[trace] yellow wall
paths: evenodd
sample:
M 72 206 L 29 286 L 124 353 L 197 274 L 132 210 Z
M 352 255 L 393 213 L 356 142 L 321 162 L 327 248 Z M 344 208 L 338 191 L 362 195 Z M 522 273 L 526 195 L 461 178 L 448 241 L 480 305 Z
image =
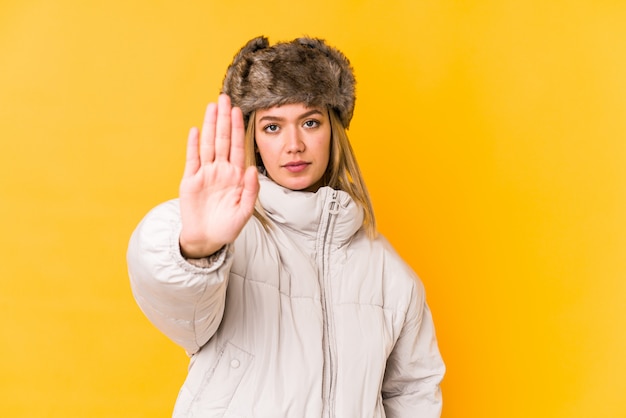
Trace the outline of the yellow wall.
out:
M 320 0 L 315 2 L 230 2 L 120 1 L 102 2 L 1 0 L 0 5 L 0 415 L 10 417 L 168 417 L 188 362 L 183 352 L 158 333 L 140 313 L 130 295 L 124 260 L 127 238 L 143 214 L 156 203 L 175 196 L 183 165 L 185 137 L 189 126 L 200 123 L 206 101 L 216 98 L 225 68 L 236 50 L 251 37 L 266 33 L 274 42 L 306 34 L 328 38 L 352 59 L 359 83 L 356 114 L 350 133 L 372 193 L 380 227 L 425 281 L 448 371 L 444 385 L 444 418 L 527 417 L 573 418 L 626 417 L 626 3 L 621 1 L 407 0 L 393 2 Z

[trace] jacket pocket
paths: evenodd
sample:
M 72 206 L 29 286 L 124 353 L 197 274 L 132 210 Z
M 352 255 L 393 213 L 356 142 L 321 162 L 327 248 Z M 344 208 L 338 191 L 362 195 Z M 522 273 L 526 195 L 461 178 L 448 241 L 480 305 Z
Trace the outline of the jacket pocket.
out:
M 219 352 L 215 363 L 205 374 L 191 402 L 188 417 L 219 417 L 228 416 L 229 409 L 232 401 L 253 359 L 253 355 L 238 347 L 228 341 Z

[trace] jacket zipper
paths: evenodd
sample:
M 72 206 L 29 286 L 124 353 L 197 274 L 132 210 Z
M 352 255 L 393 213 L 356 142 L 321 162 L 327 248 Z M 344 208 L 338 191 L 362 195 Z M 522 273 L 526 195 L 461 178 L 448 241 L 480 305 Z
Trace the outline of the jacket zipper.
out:
M 336 374 L 335 355 L 334 330 L 334 324 L 332 320 L 332 303 L 330 295 L 331 284 L 329 274 L 329 262 L 330 256 L 329 245 L 335 218 L 339 211 L 339 204 L 337 200 L 338 191 L 333 190 L 328 206 L 328 213 L 322 242 L 321 275 L 320 282 L 321 294 L 324 316 L 324 348 L 327 365 L 323 368 L 325 369 L 323 386 L 324 390 L 323 397 L 324 401 L 323 408 L 323 417 L 334 417 L 334 411 Z

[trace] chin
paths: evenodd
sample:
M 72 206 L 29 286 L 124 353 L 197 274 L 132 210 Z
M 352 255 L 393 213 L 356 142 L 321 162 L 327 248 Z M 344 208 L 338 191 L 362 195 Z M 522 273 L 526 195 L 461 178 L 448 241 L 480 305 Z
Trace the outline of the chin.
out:
M 302 179 L 288 179 L 285 181 L 277 183 L 282 186 L 291 190 L 298 191 L 314 191 L 319 187 L 312 187 L 314 186 L 313 182 Z M 308 190 L 314 188 L 315 190 Z

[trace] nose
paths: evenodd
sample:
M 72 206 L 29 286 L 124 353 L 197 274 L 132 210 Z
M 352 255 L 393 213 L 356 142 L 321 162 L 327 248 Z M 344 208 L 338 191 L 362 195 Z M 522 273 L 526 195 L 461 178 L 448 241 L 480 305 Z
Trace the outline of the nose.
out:
M 297 128 L 294 128 L 289 130 L 287 134 L 286 143 L 286 148 L 288 153 L 299 153 L 304 151 L 305 145 L 301 138 L 301 134 Z

